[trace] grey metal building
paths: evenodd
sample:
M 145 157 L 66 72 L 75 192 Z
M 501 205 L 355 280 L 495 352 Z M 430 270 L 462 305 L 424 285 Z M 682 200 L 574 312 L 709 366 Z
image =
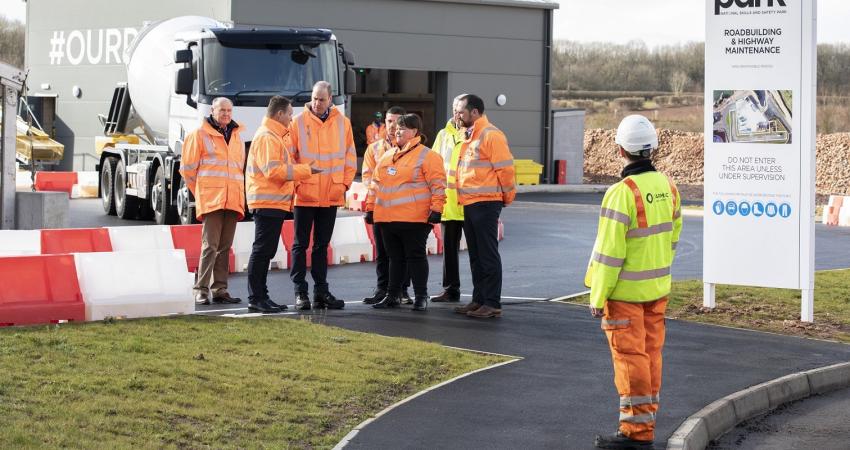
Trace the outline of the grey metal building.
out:
M 96 115 L 107 113 L 115 84 L 124 80 L 123 51 L 145 22 L 183 15 L 201 15 L 238 25 L 314 27 L 329 28 L 357 58 L 358 93 L 352 96 L 349 112 L 357 134 L 362 134 L 373 113 L 396 103 L 422 115 L 428 136 L 443 126 L 450 114 L 451 98 L 463 92 L 475 93 L 483 98 L 491 121 L 506 133 L 516 158 L 530 159 L 547 164 L 551 162 L 550 62 L 553 12 L 558 2 L 545 0 L 334 0 L 312 1 L 235 0 L 150 0 L 143 2 L 104 0 L 27 0 L 27 56 L 29 95 L 55 97 L 56 110 L 55 135 L 66 147 L 64 170 L 93 170 L 96 163 L 94 137 L 103 133 Z M 506 100 L 501 106 L 495 100 L 502 94 Z

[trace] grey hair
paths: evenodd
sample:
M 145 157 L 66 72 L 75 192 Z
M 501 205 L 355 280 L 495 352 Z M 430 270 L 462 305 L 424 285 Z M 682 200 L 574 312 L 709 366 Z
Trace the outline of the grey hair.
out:
M 333 97 L 332 86 L 329 82 L 323 80 L 315 83 L 313 87 L 314 90 L 318 88 L 325 89 L 330 97 Z
M 233 106 L 233 102 L 229 99 L 225 97 L 215 97 L 212 102 L 212 106 L 214 109 L 221 106 L 222 103 L 229 103 L 232 108 Z

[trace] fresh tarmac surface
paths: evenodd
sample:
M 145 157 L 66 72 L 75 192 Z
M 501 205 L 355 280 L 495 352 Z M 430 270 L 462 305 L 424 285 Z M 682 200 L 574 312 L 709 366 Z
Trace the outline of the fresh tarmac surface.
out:
M 453 346 L 520 356 L 523 360 L 464 379 L 427 394 L 392 411 L 362 430 L 347 448 L 490 448 L 591 448 L 594 433 L 610 433 L 616 429 L 618 400 L 608 348 L 598 321 L 591 318 L 585 307 L 543 301 L 550 298 L 585 291 L 582 280 L 595 235 L 599 205 L 570 203 L 569 194 L 546 194 L 545 203 L 520 202 L 503 210 L 506 238 L 500 245 L 504 271 L 504 317 L 480 322 L 450 312 L 451 305 L 432 305 L 426 314 L 412 313 L 407 306 L 393 311 L 377 311 L 358 303 L 363 296 L 370 294 L 374 281 L 374 264 L 353 264 L 331 267 L 328 274 L 333 294 L 350 302 L 345 310 L 302 314 L 317 322 L 355 330 L 422 339 Z M 850 360 L 850 346 L 811 340 L 669 320 L 661 408 L 658 419 L 658 449 L 685 418 L 712 401 L 749 386 L 793 372 Z M 702 219 L 687 216 L 673 272 L 676 279 L 701 277 Z M 817 269 L 850 267 L 850 229 L 817 226 Z M 73 200 L 72 222 L 90 226 L 137 225 L 142 223 L 104 219 L 98 200 Z M 292 304 L 292 286 L 286 271 L 272 271 L 268 282 L 274 300 Z M 441 275 L 441 257 L 431 256 L 429 293 L 438 293 Z M 231 293 L 246 299 L 246 274 L 235 274 L 230 279 Z M 246 314 L 246 304 L 230 308 L 214 305 L 199 309 L 214 314 Z M 463 292 L 470 294 L 467 256 L 461 253 Z M 282 317 L 298 317 L 295 312 Z

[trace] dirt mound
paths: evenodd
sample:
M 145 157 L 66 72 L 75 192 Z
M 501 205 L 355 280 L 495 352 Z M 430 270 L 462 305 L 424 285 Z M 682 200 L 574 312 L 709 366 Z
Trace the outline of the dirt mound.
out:
M 703 185 L 703 164 L 704 146 L 702 133 L 687 132 L 665 129 L 659 129 L 659 150 L 653 154 L 653 161 L 658 169 L 672 177 L 677 184 L 686 185 Z M 817 167 L 816 188 L 819 195 L 841 194 L 850 196 L 850 133 L 818 134 L 817 143 Z M 616 153 L 616 145 L 614 141 L 616 130 L 606 129 L 587 129 L 584 136 L 584 167 L 585 183 L 609 183 L 618 180 L 622 165 Z

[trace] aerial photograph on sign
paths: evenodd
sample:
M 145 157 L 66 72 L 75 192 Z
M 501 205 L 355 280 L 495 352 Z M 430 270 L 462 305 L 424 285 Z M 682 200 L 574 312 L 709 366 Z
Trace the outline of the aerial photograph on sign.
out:
M 720 143 L 749 143 L 790 144 L 792 140 L 791 132 L 792 90 L 714 90 L 713 95 L 714 102 L 713 123 L 713 142 Z

